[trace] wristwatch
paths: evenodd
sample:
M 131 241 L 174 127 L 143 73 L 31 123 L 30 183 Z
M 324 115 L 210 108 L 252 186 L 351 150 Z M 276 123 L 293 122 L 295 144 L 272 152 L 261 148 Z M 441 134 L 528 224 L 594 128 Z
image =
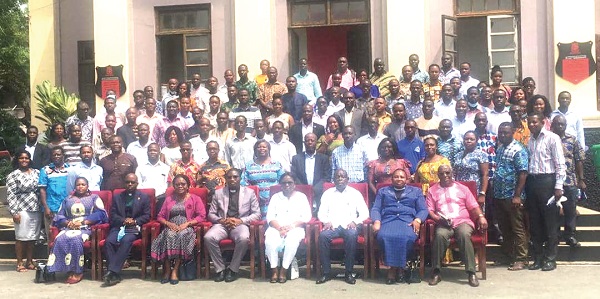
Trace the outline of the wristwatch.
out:
M 479 195 L 486 195 L 486 192 L 482 191 L 481 192 L 480 190 Z

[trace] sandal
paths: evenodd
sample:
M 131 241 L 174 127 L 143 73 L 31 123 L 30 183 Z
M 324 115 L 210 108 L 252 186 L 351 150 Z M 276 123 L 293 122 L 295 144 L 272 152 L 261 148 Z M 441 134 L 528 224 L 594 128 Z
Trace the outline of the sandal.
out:
M 74 274 L 68 278 L 66 282 L 68 284 L 75 284 L 81 281 L 83 277 L 83 274 Z
M 276 283 L 278 282 L 278 278 L 277 275 L 275 275 L 271 277 L 270 282 L 271 283 Z
M 21 264 L 22 265 L 17 265 L 16 267 L 16 271 L 19 272 L 26 272 L 29 270 Z
M 37 266 L 36 268 L 36 265 L 32 262 L 28 264 L 27 269 L 30 270 L 36 270 Z
M 280 277 L 278 281 L 280 283 L 286 283 L 287 281 L 287 280 L 286 276 L 282 276 L 284 277 Z

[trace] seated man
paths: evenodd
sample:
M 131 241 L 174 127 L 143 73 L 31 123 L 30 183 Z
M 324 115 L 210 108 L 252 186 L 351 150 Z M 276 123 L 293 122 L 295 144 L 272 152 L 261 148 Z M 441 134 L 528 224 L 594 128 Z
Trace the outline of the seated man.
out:
M 259 220 L 261 216 L 258 199 L 255 193 L 252 189 L 246 187 L 240 186 L 241 177 L 241 173 L 240 169 L 230 168 L 225 175 L 226 185 L 224 188 L 216 190 L 211 203 L 207 217 L 214 225 L 204 234 L 204 242 L 205 248 L 209 253 L 215 267 L 216 273 L 215 282 L 231 282 L 237 279 L 240 263 L 248 247 L 250 234 L 249 229 L 249 224 L 253 221 Z M 220 241 L 227 238 L 234 239 L 235 245 L 234 252 L 229 267 L 225 269 L 225 265 L 219 245 Z
M 150 220 L 151 206 L 150 201 L 147 195 L 137 190 L 138 182 L 137 175 L 130 173 L 125 176 L 125 181 L 126 187 L 125 191 L 116 196 L 113 200 L 110 213 L 110 231 L 106 240 L 106 251 L 108 263 L 107 272 L 103 279 L 107 286 L 111 286 L 116 284 L 121 281 L 120 273 L 125 261 L 129 256 L 132 245 L 135 240 L 141 238 L 141 227 Z
M 323 193 L 321 200 L 321 205 L 318 212 L 318 219 L 323 223 L 323 227 L 318 239 L 318 244 L 320 252 L 320 259 L 322 267 L 322 276 L 315 282 L 320 285 L 332 279 L 331 275 L 330 246 L 333 239 L 341 237 L 344 239 L 345 251 L 345 282 L 349 284 L 355 284 L 356 281 L 353 275 L 353 270 L 358 236 L 363 221 L 369 217 L 369 210 L 361 193 L 352 187 L 348 187 L 348 175 L 344 169 L 337 169 L 334 174 L 333 180 L 336 188 L 330 188 Z
M 433 286 L 438 284 L 441 280 L 440 270 L 441 266 L 441 260 L 445 253 L 450 242 L 450 238 L 454 236 L 461 252 L 465 263 L 465 268 L 468 275 L 468 282 L 470 286 L 475 287 L 480 286 L 475 273 L 475 255 L 471 239 L 471 235 L 475 229 L 475 225 L 472 219 L 477 219 L 479 229 L 486 230 L 488 225 L 476 199 L 470 190 L 465 186 L 454 182 L 453 177 L 452 168 L 447 165 L 441 165 L 438 170 L 438 175 L 440 180 L 439 184 L 434 184 L 429 188 L 426 200 L 429 213 L 429 217 L 437 223 L 432 248 L 432 272 L 429 284 Z

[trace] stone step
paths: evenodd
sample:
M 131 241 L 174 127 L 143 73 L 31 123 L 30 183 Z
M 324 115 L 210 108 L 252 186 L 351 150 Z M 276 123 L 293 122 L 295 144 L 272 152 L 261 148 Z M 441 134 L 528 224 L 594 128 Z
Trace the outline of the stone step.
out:
M 580 242 L 582 247 L 573 248 L 561 242 L 561 244 L 559 245 L 557 261 L 568 262 L 600 262 L 600 242 Z M 494 260 L 494 258 L 502 256 L 501 250 L 499 245 L 493 244 L 488 244 L 486 248 L 487 250 L 488 261 L 490 260 Z
M 0 241 L 0 259 L 16 259 L 15 252 L 15 241 Z M 47 250 L 47 245 L 37 245 L 34 247 L 33 258 L 36 259 L 47 259 L 48 255 Z

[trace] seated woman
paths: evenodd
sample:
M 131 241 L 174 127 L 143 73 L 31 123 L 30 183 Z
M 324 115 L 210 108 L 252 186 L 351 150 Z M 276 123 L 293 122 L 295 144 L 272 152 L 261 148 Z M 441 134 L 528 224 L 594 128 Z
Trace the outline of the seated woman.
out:
M 84 242 L 90 238 L 92 225 L 107 222 L 107 214 L 102 201 L 98 195 L 90 193 L 87 179 L 80 177 L 75 180 L 75 189 L 73 194 L 68 196 L 62 203 L 53 221 L 53 225 L 61 229 L 54 242 L 54 245 L 49 256 L 47 265 L 49 272 L 68 272 L 68 277 L 65 283 L 72 284 L 78 283 L 83 278 L 84 262 Z
M 284 172 L 281 163 L 277 162 L 271 160 L 270 153 L 271 147 L 268 141 L 263 140 L 261 141 L 257 141 L 254 146 L 254 161 L 246 164 L 245 169 L 242 174 L 241 183 L 242 186 L 254 185 L 259 187 L 259 201 L 262 218 L 264 220 L 267 214 L 267 210 L 269 203 L 270 187 L 276 185 L 280 177 Z
M 301 192 L 295 191 L 295 184 L 291 173 L 285 173 L 279 178 L 279 183 L 282 187 L 282 191 L 273 195 L 269 204 L 267 215 L 267 221 L 269 225 L 265 233 L 265 252 L 271 266 L 272 272 L 271 283 L 286 283 L 286 278 L 287 270 L 290 266 L 296 254 L 297 249 L 300 243 L 305 237 L 305 232 L 304 225 L 311 219 L 311 209 L 306 196 Z M 283 259 L 279 264 L 279 253 L 283 251 Z M 278 265 L 282 265 L 278 273 L 277 269 Z
M 193 227 L 206 219 L 206 213 L 204 204 L 201 198 L 195 195 L 189 193 L 190 182 L 188 176 L 180 174 L 174 176 L 173 182 L 174 193 L 166 198 L 164 203 L 157 217 L 157 221 L 162 225 L 163 229 L 156 239 L 152 241 L 151 248 L 151 258 L 155 261 L 163 261 L 163 277 L 160 284 L 170 283 L 174 285 L 179 283 L 178 274 L 179 267 L 183 261 L 187 261 L 191 259 L 195 245 L 196 234 Z
M 387 276 L 386 284 L 394 284 L 402 279 L 402 275 L 408 259 L 412 256 L 414 243 L 418 237 L 421 223 L 426 220 L 428 212 L 422 190 L 416 187 L 406 185 L 407 177 L 405 170 L 398 169 L 393 172 L 392 179 L 392 185 L 379 189 L 376 196 L 375 202 L 371 210 L 370 217 L 374 221 L 373 228 L 373 232 L 377 234 L 376 238 L 383 253 L 383 258 L 384 264 L 390 267 Z

